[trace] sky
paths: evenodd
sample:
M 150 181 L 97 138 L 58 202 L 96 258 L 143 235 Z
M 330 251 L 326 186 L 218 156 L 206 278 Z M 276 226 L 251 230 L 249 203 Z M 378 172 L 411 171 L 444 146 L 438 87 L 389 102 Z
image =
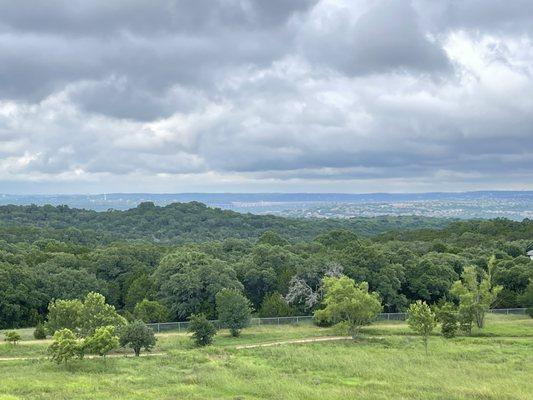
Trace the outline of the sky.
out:
M 159 0 L 50 0 L 46 1 L 0 0 L 0 193 L 209 192 L 402 192 L 533 189 L 533 0 Z

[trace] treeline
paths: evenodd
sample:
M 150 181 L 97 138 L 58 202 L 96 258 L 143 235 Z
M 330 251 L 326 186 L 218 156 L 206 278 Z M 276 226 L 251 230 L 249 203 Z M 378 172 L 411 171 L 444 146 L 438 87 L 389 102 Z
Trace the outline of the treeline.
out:
M 480 278 L 488 269 L 489 259 L 494 256 L 491 274 L 492 283 L 503 287 L 496 300 L 495 307 L 510 307 L 530 306 L 527 293 L 532 293 L 533 263 L 526 254 L 533 237 L 533 221 L 516 222 L 493 220 L 455 222 L 442 229 L 403 231 L 366 238 L 346 229 L 323 232 L 308 240 L 294 240 L 270 229 L 254 239 L 232 238 L 214 241 L 208 238 L 201 243 L 173 244 L 142 242 L 83 242 L 83 234 L 62 240 L 35 235 L 32 227 L 28 227 L 29 236 L 11 236 L 11 240 L 0 240 L 0 328 L 32 326 L 43 320 L 52 299 L 80 299 L 92 291 L 100 293 L 128 319 L 141 318 L 146 321 L 184 320 L 193 314 L 204 313 L 210 318 L 215 316 L 216 294 L 226 287 L 244 293 L 259 316 L 276 316 L 313 313 L 319 306 L 323 295 L 321 286 L 324 276 L 346 275 L 358 282 L 368 282 L 369 290 L 377 292 L 385 311 L 403 311 L 416 300 L 423 300 L 431 304 L 454 299 L 449 290 L 468 266 L 472 266 Z M 59 229 L 76 231 L 77 226 L 59 225 Z M 43 230 L 55 220 L 50 216 L 50 221 L 42 220 Z M 192 204 L 202 210 L 206 207 Z
M 66 206 L 16 206 L 12 205 L 0 207 L 0 238 L 9 242 L 30 241 L 45 237 L 76 244 L 100 244 L 120 240 L 139 240 L 160 243 L 174 243 L 197 242 L 235 238 L 255 240 L 262 233 L 268 230 L 274 230 L 290 241 L 310 240 L 324 231 L 335 229 L 346 229 L 362 236 L 368 236 L 393 230 L 401 230 L 427 228 L 440 228 L 445 226 L 451 221 L 446 219 L 410 216 L 342 219 L 291 219 L 268 215 L 241 214 L 233 211 L 210 208 L 199 202 L 183 203 L 175 203 L 162 207 L 146 202 L 131 210 L 122 211 L 112 210 L 105 212 L 70 208 Z

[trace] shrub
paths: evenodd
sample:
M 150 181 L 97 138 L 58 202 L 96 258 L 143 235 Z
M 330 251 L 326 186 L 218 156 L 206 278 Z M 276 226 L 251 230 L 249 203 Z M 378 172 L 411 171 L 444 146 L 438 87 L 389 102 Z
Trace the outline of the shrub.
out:
M 447 338 L 451 338 L 455 337 L 458 328 L 457 319 L 457 314 L 452 304 L 450 303 L 446 303 L 437 309 L 437 318 L 441 325 L 441 330 L 443 337 Z
M 21 339 L 21 337 L 19 333 L 15 331 L 8 331 L 4 333 L 5 337 L 4 341 L 11 343 L 14 347 Z
M 119 332 L 120 336 L 120 346 L 127 346 L 133 349 L 136 356 L 139 356 L 142 348 L 148 351 L 155 346 L 156 340 L 153 330 L 146 326 L 144 322 L 138 320 L 121 327 Z
M 330 277 L 325 277 L 323 281 L 323 286 L 325 293 L 323 302 L 326 308 L 316 311 L 314 315 L 317 322 L 322 322 L 327 321 L 331 323 L 347 322 L 350 328 L 350 332 L 353 338 L 356 338 L 360 327 L 370 323 L 382 309 L 380 300 L 377 293 L 368 291 L 368 283 L 364 282 L 356 284 L 354 280 L 342 275 L 340 278 Z
M 84 344 L 84 349 L 86 353 L 97 354 L 104 357 L 110 352 L 115 349 L 119 346 L 119 340 L 115 333 L 115 327 L 111 326 L 105 327 L 98 327 L 92 335 L 85 339 Z
M 63 300 L 59 299 L 49 303 L 48 308 L 47 322 L 45 326 L 48 333 L 52 335 L 57 331 L 63 329 L 68 329 L 74 332 L 78 329 L 81 309 L 83 305 L 80 300 Z
M 33 333 L 34 338 L 37 340 L 42 340 L 46 339 L 46 332 L 45 328 L 43 324 L 39 323 Z
M 222 289 L 216 296 L 216 305 L 219 321 L 223 326 L 228 328 L 232 336 L 236 337 L 240 334 L 240 330 L 248 326 L 251 319 L 251 306 L 249 300 L 237 290 L 231 289 Z
M 270 317 L 282 317 L 289 316 L 293 315 L 293 311 L 291 307 L 279 293 L 275 292 L 265 296 L 262 302 L 258 313 L 259 317 L 265 318 Z
M 51 360 L 59 364 L 63 363 L 67 363 L 72 359 L 76 357 L 81 359 L 84 355 L 84 349 L 83 342 L 78 340 L 75 334 L 71 330 L 65 328 L 57 331 L 54 334 L 52 343 L 48 348 L 48 353 L 51 357 Z
M 211 344 L 213 340 L 213 338 L 217 331 L 215 326 L 211 322 L 207 320 L 205 314 L 193 314 L 190 318 L 190 323 L 188 329 L 188 331 L 192 333 L 192 339 L 197 346 L 205 346 Z

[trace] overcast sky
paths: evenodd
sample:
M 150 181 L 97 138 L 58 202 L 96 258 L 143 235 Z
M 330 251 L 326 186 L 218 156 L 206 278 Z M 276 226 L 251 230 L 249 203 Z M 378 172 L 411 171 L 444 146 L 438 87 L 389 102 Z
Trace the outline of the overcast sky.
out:
M 0 193 L 60 193 L 229 191 L 388 192 L 450 191 L 488 189 L 533 189 L 533 0 L 178 0 L 174 1 L 52 0 L 0 0 Z

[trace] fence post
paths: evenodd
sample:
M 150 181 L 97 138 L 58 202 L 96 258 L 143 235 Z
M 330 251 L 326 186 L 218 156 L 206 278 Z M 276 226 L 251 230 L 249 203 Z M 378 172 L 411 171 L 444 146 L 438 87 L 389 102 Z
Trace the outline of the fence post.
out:
M 278 316 L 277 320 L 277 324 L 279 327 L 280 323 L 280 319 Z
M 299 322 L 299 318 L 297 315 L 296 320 L 297 325 Z
M 159 334 L 160 332 L 160 323 L 157 323 L 157 330 Z

